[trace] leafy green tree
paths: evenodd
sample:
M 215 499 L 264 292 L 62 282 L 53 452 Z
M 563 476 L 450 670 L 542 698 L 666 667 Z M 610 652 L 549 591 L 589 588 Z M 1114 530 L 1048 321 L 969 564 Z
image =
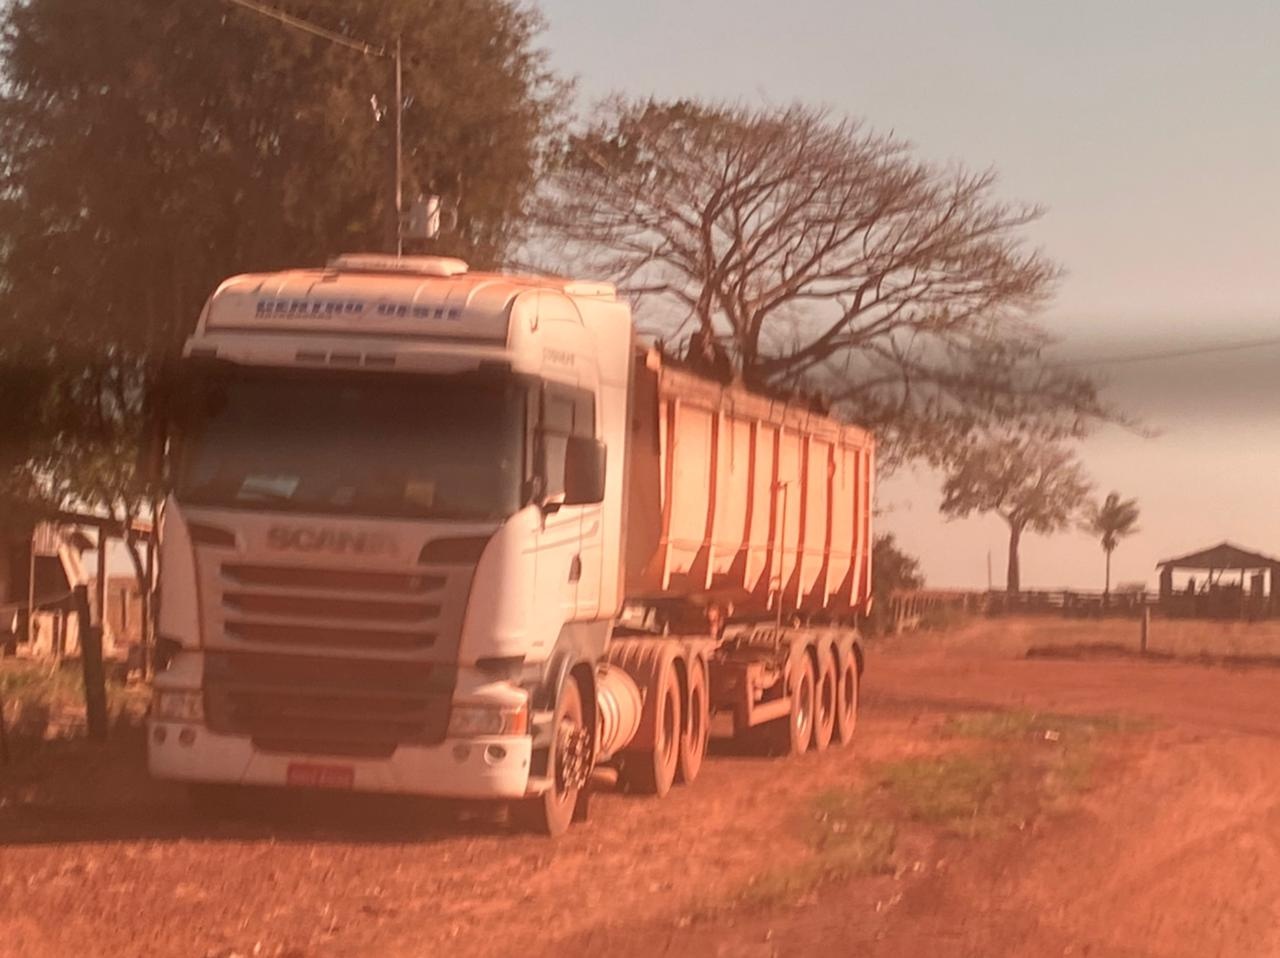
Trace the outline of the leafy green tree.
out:
M 957 454 L 944 481 L 941 511 L 948 517 L 963 518 L 975 513 L 995 512 L 1008 524 L 1010 532 L 1006 589 L 1011 594 L 1020 592 L 1019 548 L 1022 535 L 1028 531 L 1048 536 L 1067 528 L 1083 508 L 1091 486 L 1074 454 L 1062 445 L 1032 433 L 974 439 Z
M 339 251 L 386 248 L 393 212 L 393 139 L 388 107 L 394 84 L 390 62 L 327 43 L 222 2 L 173 3 L 168 0 L 18 0 L 6 8 L 0 24 L 0 344 L 6 365 L 27 371 L 8 385 L 28 424 L 6 422 L 1 440 L 14 492 L 36 491 L 49 505 L 108 509 L 121 520 L 144 509 L 151 491 L 133 472 L 133 453 L 153 411 L 164 404 L 165 372 L 217 281 L 236 272 L 318 263 Z M 536 14 L 510 0 L 296 0 L 287 10 L 340 33 L 380 42 L 402 36 L 405 53 L 405 193 L 439 192 L 457 204 L 458 219 L 435 244 L 484 267 L 499 263 L 515 241 L 548 133 L 558 121 L 564 96 L 536 43 L 542 25 Z
M 1111 557 L 1120 539 L 1138 532 L 1137 523 L 1140 513 L 1136 499 L 1122 499 L 1118 492 L 1113 491 L 1100 503 L 1093 503 L 1088 510 L 1085 528 L 1099 538 L 1106 558 L 1104 602 L 1110 599 Z
M 1040 216 L 1039 208 L 997 198 L 994 175 L 926 164 L 902 140 L 804 106 L 752 108 L 697 102 L 614 99 L 563 141 L 537 209 L 542 237 L 558 245 L 559 256 L 612 277 L 641 301 L 641 319 L 652 306 L 684 322 L 662 333 L 677 338 L 689 328 L 692 358 L 757 390 L 819 388 L 854 419 L 877 429 L 882 441 L 882 465 L 892 457 L 920 454 L 938 462 L 974 428 L 1029 423 L 1071 436 L 1093 418 L 1110 416 L 1089 378 L 1039 361 L 1049 338 L 1027 319 L 1051 294 L 1059 269 L 1025 242 L 1025 228 Z

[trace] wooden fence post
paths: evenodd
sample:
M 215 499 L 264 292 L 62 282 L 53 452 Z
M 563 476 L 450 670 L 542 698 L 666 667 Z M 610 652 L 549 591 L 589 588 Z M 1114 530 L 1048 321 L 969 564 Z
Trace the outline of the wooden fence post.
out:
M 1144 606 L 1142 613 L 1140 640 L 1140 652 L 1145 655 L 1148 649 L 1151 615 L 1150 608 Z
M 74 591 L 74 603 L 78 617 L 85 696 L 88 739 L 97 742 L 105 741 L 107 734 L 107 713 L 103 656 L 103 634 L 101 626 L 92 624 L 87 585 L 77 585 Z

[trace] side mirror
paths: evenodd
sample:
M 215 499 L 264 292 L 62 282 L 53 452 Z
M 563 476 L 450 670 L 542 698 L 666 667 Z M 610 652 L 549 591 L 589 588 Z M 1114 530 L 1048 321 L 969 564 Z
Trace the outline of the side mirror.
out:
M 568 438 L 565 457 L 564 482 L 564 505 L 596 504 L 604 500 L 606 468 L 606 447 L 600 440 L 575 435 Z

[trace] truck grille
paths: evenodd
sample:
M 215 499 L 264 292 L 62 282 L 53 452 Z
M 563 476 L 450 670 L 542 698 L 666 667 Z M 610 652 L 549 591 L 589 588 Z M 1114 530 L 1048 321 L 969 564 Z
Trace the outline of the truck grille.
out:
M 230 639 L 262 646 L 409 652 L 434 649 L 441 634 L 456 633 L 456 624 L 442 622 L 442 610 L 451 597 L 449 619 L 460 615 L 472 569 L 461 569 L 444 572 L 384 572 L 230 563 L 221 564 L 218 588 L 223 634 Z
M 256 747 L 269 751 L 362 757 L 388 757 L 400 744 L 437 744 L 445 739 L 456 672 L 452 667 L 417 662 L 360 660 L 267 653 L 215 652 L 205 657 L 205 716 L 212 732 L 251 736 Z

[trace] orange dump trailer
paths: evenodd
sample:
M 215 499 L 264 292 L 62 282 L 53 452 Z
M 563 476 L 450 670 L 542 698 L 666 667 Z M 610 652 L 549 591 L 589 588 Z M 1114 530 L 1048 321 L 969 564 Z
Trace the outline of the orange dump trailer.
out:
M 634 378 L 627 511 L 626 595 L 632 599 L 687 597 L 700 603 L 731 604 L 737 617 L 758 619 L 774 612 L 846 622 L 865 610 L 870 594 L 870 526 L 874 441 L 866 430 L 811 411 L 806 407 L 726 386 L 664 362 L 655 351 L 640 356 Z
M 867 431 L 807 407 L 710 380 L 651 351 L 638 354 L 630 397 L 630 430 L 627 454 L 624 609 L 608 653 L 613 672 L 602 676 L 602 711 L 612 715 L 613 683 L 622 672 L 636 683 L 643 706 L 637 730 L 615 756 L 623 774 L 637 789 L 663 793 L 675 780 L 692 780 L 700 767 L 712 721 L 721 715 L 731 720 L 732 733 L 774 751 L 801 752 L 849 741 L 855 726 L 863 658 L 855 625 L 870 603 L 873 438 Z

